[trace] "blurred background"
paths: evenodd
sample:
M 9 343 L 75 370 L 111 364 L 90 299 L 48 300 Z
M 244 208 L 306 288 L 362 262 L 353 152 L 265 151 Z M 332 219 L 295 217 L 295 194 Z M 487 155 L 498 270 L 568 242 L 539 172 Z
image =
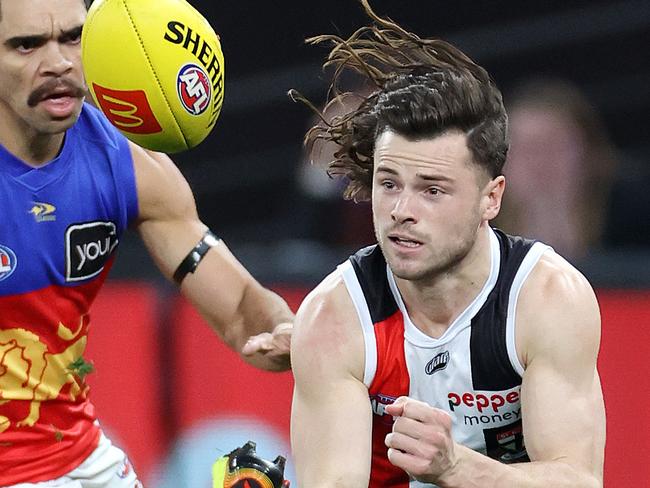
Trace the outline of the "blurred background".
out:
M 305 46 L 304 38 L 322 33 L 350 34 L 366 20 L 356 0 L 336 0 L 328 2 L 231 2 L 191 1 L 202 12 L 221 36 L 226 63 L 226 95 L 221 116 L 212 135 L 196 149 L 173 156 L 193 188 L 202 219 L 227 241 L 243 262 L 263 280 L 304 283 L 317 281 L 352 250 L 373 240 L 365 209 L 340 201 L 337 185 L 327 181 L 321 170 L 306 168 L 301 144 L 305 131 L 313 121 L 311 112 L 301 104 L 292 102 L 285 93 L 294 87 L 318 105 L 324 101 L 328 78 L 319 67 L 327 53 L 324 47 Z M 567 185 L 554 189 L 555 179 L 574 184 L 587 180 L 591 172 L 603 172 L 593 157 L 605 157 L 601 151 L 587 152 L 577 171 L 557 172 L 556 155 L 549 152 L 529 178 L 531 200 L 550 192 L 590 192 L 598 209 L 594 215 L 602 229 L 585 250 L 567 256 L 579 262 L 590 278 L 607 283 L 628 283 L 640 270 L 637 262 L 632 271 L 626 265 L 628 253 L 644 251 L 650 243 L 650 145 L 647 115 L 650 105 L 650 57 L 646 50 L 650 36 L 650 3 L 643 0 L 616 1 L 604 0 L 525 2 L 497 1 L 481 3 L 464 1 L 439 3 L 421 0 L 373 1 L 376 12 L 390 17 L 424 37 L 440 37 L 453 42 L 488 70 L 503 91 L 507 108 L 512 112 L 518 89 L 532 81 L 567 84 L 568 94 L 559 94 L 554 99 L 565 106 L 573 97 L 583 97 L 601 126 L 587 143 L 607 149 L 617 164 L 597 181 L 598 189 Z M 133 236 L 133 248 L 122 252 L 122 262 L 129 277 L 152 272 L 139 260 L 137 239 Z M 557 136 L 541 127 L 527 127 L 541 142 L 528 141 L 530 146 L 550 149 L 548 138 Z M 525 168 L 527 163 L 506 164 L 506 176 L 518 167 Z M 501 227 L 516 233 L 519 227 L 500 223 Z M 517 151 L 518 159 L 527 158 L 525 150 Z M 126 263 L 133 256 L 137 266 Z
M 633 456 L 649 447 L 650 427 L 646 407 L 650 392 L 645 357 L 650 351 L 650 147 L 648 116 L 650 109 L 650 3 L 646 0 L 435 2 L 430 0 L 372 1 L 375 10 L 423 37 L 439 37 L 454 43 L 489 71 L 502 91 L 511 119 L 512 150 L 506 167 L 507 189 L 503 212 L 496 224 L 504 230 L 542 239 L 572 261 L 596 286 L 603 310 L 603 350 L 600 364 L 610 421 L 606 486 L 650 486 L 649 467 Z M 223 111 L 212 134 L 199 147 L 173 157 L 193 188 L 201 217 L 260 281 L 284 294 L 295 309 L 307 291 L 356 249 L 373 242 L 369 205 L 342 201 L 341 184 L 331 180 L 303 153 L 302 138 L 314 119 L 306 106 L 291 101 L 286 92 L 294 87 L 320 107 L 324 101 L 329 77 L 321 70 L 326 48 L 305 46 L 304 38 L 328 32 L 346 37 L 367 21 L 356 0 L 259 2 L 222 2 L 190 0 L 220 34 L 226 63 L 226 85 Z M 291 374 L 273 375 L 252 371 L 222 346 L 171 286 L 162 281 L 134 232 L 124 240 L 108 286 L 95 309 L 93 340 L 97 369 L 93 394 L 107 429 L 128 449 L 144 479 L 152 486 L 209 487 L 209 465 L 217 457 L 252 438 L 269 458 L 288 451 L 288 421 L 291 391 Z M 111 345 L 122 344 L 118 357 Z

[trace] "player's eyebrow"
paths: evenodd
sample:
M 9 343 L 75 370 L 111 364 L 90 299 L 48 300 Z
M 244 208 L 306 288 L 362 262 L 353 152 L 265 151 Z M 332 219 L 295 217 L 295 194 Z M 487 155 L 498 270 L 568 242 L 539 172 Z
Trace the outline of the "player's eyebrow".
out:
M 398 176 L 398 172 L 392 169 L 381 164 L 378 164 L 376 172 L 379 173 L 386 173 Z
M 59 36 L 58 40 L 61 42 L 66 42 L 70 40 L 78 38 L 81 34 L 83 29 L 83 25 L 79 25 L 73 28 L 62 32 Z
M 417 173 L 416 176 L 421 179 L 426 181 L 443 182 L 448 181 L 452 181 L 452 178 L 449 177 L 444 175 L 434 175 L 421 173 Z
M 7 39 L 4 44 L 8 47 L 14 49 L 24 45 L 37 46 L 43 45 L 47 40 L 50 36 L 40 35 L 27 35 L 23 36 L 15 36 Z
M 439 175 L 427 174 L 419 172 L 416 175 L 418 178 L 426 181 L 441 182 L 448 182 L 453 179 L 445 175 Z M 383 173 L 392 175 L 399 176 L 399 173 L 395 170 L 386 166 L 379 164 L 376 171 L 377 174 Z
M 5 41 L 5 45 L 10 48 L 15 49 L 23 45 L 30 45 L 36 47 L 43 45 L 50 37 L 49 35 L 41 34 L 36 34 L 34 35 L 29 35 L 15 36 L 10 38 Z M 83 27 L 81 24 L 70 29 L 61 32 L 57 39 L 60 42 L 66 42 L 76 38 L 81 35 Z

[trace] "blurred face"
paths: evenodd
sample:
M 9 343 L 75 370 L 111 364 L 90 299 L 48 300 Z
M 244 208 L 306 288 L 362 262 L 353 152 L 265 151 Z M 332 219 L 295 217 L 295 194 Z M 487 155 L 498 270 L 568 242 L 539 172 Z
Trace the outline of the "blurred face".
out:
M 57 134 L 63 132 L 75 122 L 81 110 L 85 89 L 81 65 L 81 49 L 80 45 L 81 27 L 86 17 L 86 9 L 82 0 L 1 0 L 0 38 L 0 117 L 4 122 L 0 128 L 4 137 L 16 137 L 35 134 Z
M 583 252 L 583 233 L 581 208 L 586 169 L 584 144 L 582 132 L 575 122 L 561 110 L 552 110 L 530 106 L 521 106 L 511 111 L 510 122 L 511 146 L 507 171 L 509 187 L 509 210 L 514 220 L 513 227 L 507 230 L 523 235 L 539 239 L 551 245 L 558 251 L 570 257 L 576 256 Z
M 491 180 L 482 169 L 471 162 L 471 155 L 466 143 L 466 135 L 459 132 L 449 132 L 431 139 L 411 141 L 387 130 L 378 138 L 375 149 L 372 200 L 374 226 L 378 242 L 394 274 L 400 278 L 410 280 L 423 280 L 448 271 L 461 262 L 473 248 L 482 222 L 496 216 L 503 187 L 502 177 Z

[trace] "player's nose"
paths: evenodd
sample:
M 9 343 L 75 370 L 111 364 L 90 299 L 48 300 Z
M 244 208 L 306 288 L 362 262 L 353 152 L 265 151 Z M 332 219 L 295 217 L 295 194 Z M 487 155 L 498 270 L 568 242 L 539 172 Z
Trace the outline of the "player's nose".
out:
M 41 71 L 43 75 L 56 76 L 61 76 L 71 71 L 74 66 L 74 60 L 67 49 L 58 42 L 49 42 L 44 46 L 43 59 L 41 65 Z
M 400 193 L 400 194 L 395 200 L 391 210 L 391 217 L 393 221 L 397 222 L 416 221 L 414 195 L 404 191 Z

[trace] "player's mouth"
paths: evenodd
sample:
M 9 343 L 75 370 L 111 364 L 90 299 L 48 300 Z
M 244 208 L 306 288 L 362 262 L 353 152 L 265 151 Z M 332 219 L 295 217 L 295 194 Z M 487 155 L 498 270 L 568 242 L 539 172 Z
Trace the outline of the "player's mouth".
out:
M 69 92 L 64 92 L 62 93 L 56 93 L 44 98 L 40 103 L 53 118 L 66 118 L 73 114 L 77 105 L 78 98 Z
M 85 89 L 74 82 L 66 79 L 54 78 L 47 81 L 31 93 L 28 99 L 28 105 L 32 107 L 40 105 L 54 118 L 65 118 L 69 117 L 75 112 L 79 100 L 85 96 Z
M 420 248 L 423 244 L 422 242 L 412 237 L 407 235 L 397 234 L 389 234 L 388 239 L 398 248 L 406 250 L 411 249 L 416 249 Z

